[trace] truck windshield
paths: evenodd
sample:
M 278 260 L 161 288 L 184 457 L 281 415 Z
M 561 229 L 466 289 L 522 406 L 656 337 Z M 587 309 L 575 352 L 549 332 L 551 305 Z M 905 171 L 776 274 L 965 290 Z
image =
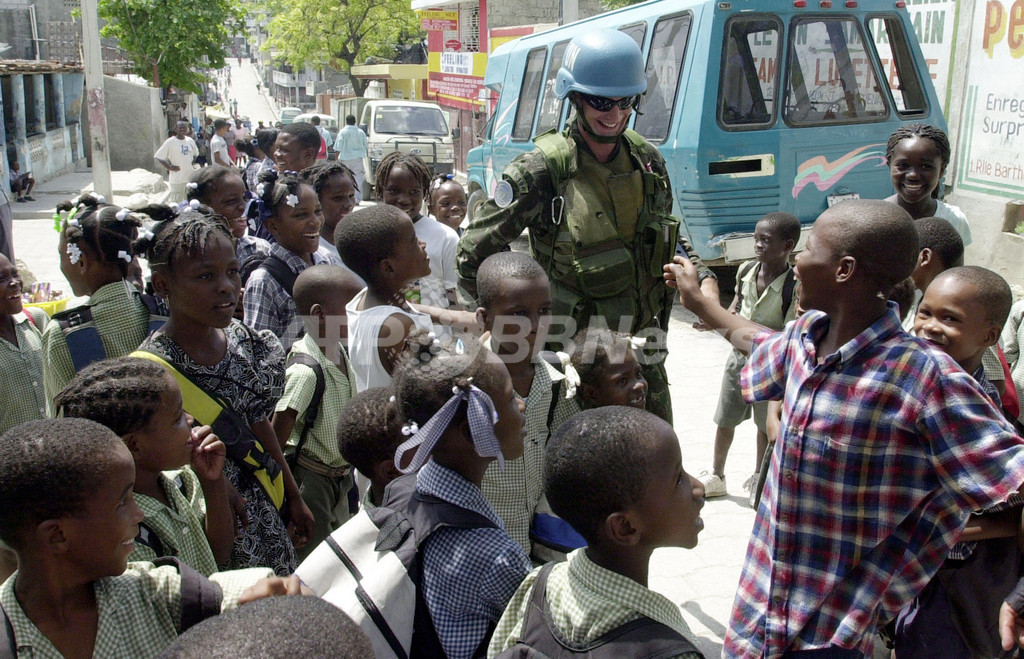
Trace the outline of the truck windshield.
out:
M 437 136 L 445 136 L 448 132 L 446 123 L 440 109 L 409 106 L 378 107 L 374 116 L 374 131 L 379 134 L 391 134 Z

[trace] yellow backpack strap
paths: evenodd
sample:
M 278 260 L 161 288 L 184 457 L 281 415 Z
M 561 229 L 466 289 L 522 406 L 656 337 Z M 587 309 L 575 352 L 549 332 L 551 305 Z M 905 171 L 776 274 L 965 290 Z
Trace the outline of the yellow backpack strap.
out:
M 212 396 L 161 356 L 146 350 L 137 350 L 129 356 L 150 360 L 161 365 L 174 377 L 181 391 L 183 407 L 201 425 L 209 425 L 226 445 L 229 455 L 249 466 L 250 472 L 279 510 L 284 502 L 284 484 L 282 468 L 265 449 L 249 428 L 227 408 L 226 404 Z

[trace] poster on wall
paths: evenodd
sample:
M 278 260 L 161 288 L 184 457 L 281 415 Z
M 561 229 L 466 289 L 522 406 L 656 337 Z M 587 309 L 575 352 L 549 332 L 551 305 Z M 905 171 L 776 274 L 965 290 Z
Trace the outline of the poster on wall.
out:
M 928 67 L 929 74 L 944 112 L 948 111 L 949 100 L 947 95 L 955 49 L 958 4 L 957 0 L 908 0 L 907 7 L 912 25 Z M 890 61 L 884 64 L 889 68 L 894 66 Z M 892 71 L 886 71 L 890 76 Z
M 1020 1 L 988 0 L 976 4 L 967 80 L 963 122 L 960 134 L 958 178 L 957 185 L 964 189 L 1007 197 L 1018 197 L 1024 194 L 1024 60 L 1024 15 L 1016 9 Z

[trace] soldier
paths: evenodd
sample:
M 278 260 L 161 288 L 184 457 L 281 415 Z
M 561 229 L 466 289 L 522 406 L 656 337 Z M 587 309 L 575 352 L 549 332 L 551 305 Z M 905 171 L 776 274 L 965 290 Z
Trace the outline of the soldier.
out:
M 718 300 L 717 280 L 679 235 L 679 221 L 671 216 L 672 194 L 664 161 L 654 146 L 626 126 L 647 87 L 642 54 L 633 39 L 617 30 L 601 29 L 574 38 L 567 47 L 554 86 L 559 99 L 569 98 L 575 111 L 564 133 L 550 132 L 535 138 L 536 149 L 520 156 L 506 167 L 491 199 L 479 205 L 459 244 L 457 263 L 463 294 L 476 297 L 476 270 L 486 257 L 502 249 L 529 227 L 531 253 L 550 274 L 554 318 L 571 317 L 566 333 L 599 324 L 647 338 L 642 357 L 649 388 L 647 409 L 671 423 L 672 413 L 664 361 L 667 351 L 666 334 L 674 293 L 663 284 L 662 266 L 672 260 L 678 240 L 698 267 L 703 294 Z

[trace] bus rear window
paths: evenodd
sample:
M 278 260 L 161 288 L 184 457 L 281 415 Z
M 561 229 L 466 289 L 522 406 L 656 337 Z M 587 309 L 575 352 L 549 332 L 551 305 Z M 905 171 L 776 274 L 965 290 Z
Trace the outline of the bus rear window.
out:
M 781 45 L 781 25 L 775 17 L 742 16 L 731 21 L 727 28 L 727 38 L 724 44 L 719 91 L 719 121 L 722 126 L 735 129 L 750 129 L 769 126 L 774 123 L 778 83 L 778 67 Z
M 646 68 L 647 91 L 640 108 L 643 113 L 636 117 L 634 129 L 651 142 L 661 142 L 667 139 L 684 60 L 692 17 L 689 13 L 661 18 L 655 25 Z
M 789 79 L 784 114 L 787 123 L 794 125 L 812 125 L 854 123 L 884 120 L 888 115 L 888 109 L 876 77 L 872 50 L 867 49 L 860 26 L 853 19 L 835 18 L 809 18 L 794 23 L 789 40 Z
M 530 140 L 533 121 L 539 98 L 543 76 L 543 72 L 547 51 L 544 46 L 530 51 L 527 58 L 518 105 L 515 116 L 512 134 L 512 139 L 518 141 Z
M 920 115 L 927 111 L 926 95 L 916 68 L 909 46 L 906 33 L 900 20 L 895 17 L 874 17 L 868 20 L 868 29 L 880 60 L 885 82 L 892 95 L 897 112 L 902 115 Z

